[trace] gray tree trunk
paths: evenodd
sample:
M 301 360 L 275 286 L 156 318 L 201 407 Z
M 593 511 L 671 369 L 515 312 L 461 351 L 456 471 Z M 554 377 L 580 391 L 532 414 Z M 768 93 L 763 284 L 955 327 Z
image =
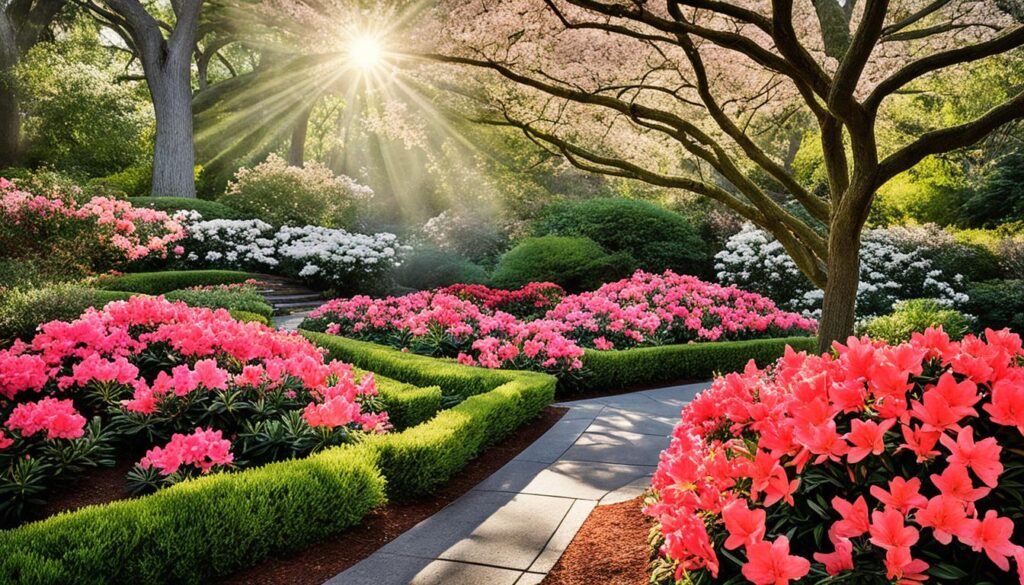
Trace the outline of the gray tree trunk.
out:
M 140 58 L 153 102 L 156 121 L 152 189 L 152 196 L 196 197 L 194 172 L 195 158 L 193 140 L 191 78 L 191 58 L 195 47 L 199 15 L 203 0 L 172 0 L 171 5 L 177 20 L 166 39 L 162 30 L 170 25 L 162 25 L 150 14 L 139 0 L 106 0 L 107 5 L 117 14 L 113 17 L 120 29 L 127 31 Z
M 292 131 L 288 156 L 288 165 L 303 167 L 305 147 L 308 133 L 308 127 L 313 105 L 303 110 L 295 121 Z
M 158 75 L 147 74 L 156 120 L 152 185 L 152 196 L 196 197 L 196 191 L 194 171 L 195 159 L 193 140 L 190 76 L 188 63 L 183 67 L 177 66 L 172 69 L 169 62 Z

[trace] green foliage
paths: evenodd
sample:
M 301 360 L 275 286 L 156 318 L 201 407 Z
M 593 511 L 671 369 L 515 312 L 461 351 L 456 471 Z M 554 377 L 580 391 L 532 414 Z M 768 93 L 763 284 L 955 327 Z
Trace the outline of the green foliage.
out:
M 411 289 L 420 290 L 432 289 L 458 283 L 474 284 L 487 282 L 487 273 L 483 268 L 455 252 L 450 252 L 432 247 L 422 246 L 404 257 L 400 266 L 396 268 L 394 277 L 397 284 Z
M 441 250 L 455 253 L 475 263 L 490 267 L 494 265 L 501 253 L 509 248 L 509 235 L 496 216 L 497 211 L 489 208 L 482 200 L 476 202 L 462 202 L 462 208 L 447 210 L 427 221 L 420 230 L 422 237 L 429 243 Z M 475 203 L 476 207 L 469 209 L 464 207 Z
M 1024 280 L 994 280 L 974 284 L 966 291 L 970 298 L 963 309 L 977 319 L 975 326 L 979 332 L 986 328 L 999 329 L 1007 327 L 1018 333 L 1024 333 Z
M 165 298 L 170 301 L 183 301 L 189 306 L 215 309 L 222 308 L 232 311 L 242 311 L 259 315 L 269 320 L 273 314 L 273 308 L 257 290 L 254 286 L 246 286 L 220 287 L 215 285 L 208 288 L 200 289 L 185 289 L 175 290 L 165 293 Z
M 70 266 L 49 257 L 41 257 L 38 258 L 0 259 L 0 293 L 5 288 L 29 288 L 45 286 L 48 284 L 71 281 L 80 279 L 86 275 L 80 267 Z
M 992 226 L 1003 222 L 1024 220 L 1024 149 L 1014 152 L 996 161 L 983 177 L 980 183 L 963 204 L 962 211 L 971 225 L 979 225 Z
M 964 197 L 961 189 L 937 181 L 932 177 L 906 173 L 896 177 L 879 189 L 869 219 L 871 225 L 885 226 L 909 223 L 936 223 L 942 225 L 950 225 L 958 222 L 960 218 L 960 205 Z
M 247 311 L 234 309 L 236 310 L 229 310 L 231 317 L 238 321 L 245 322 L 255 322 L 270 326 L 271 324 L 271 319 L 264 315 Z
M 963 314 L 940 304 L 932 299 L 914 299 L 896 302 L 892 313 L 871 320 L 859 328 L 858 335 L 867 335 L 873 339 L 885 341 L 893 345 L 909 341 L 913 333 L 922 332 L 929 327 L 942 326 L 945 332 L 954 340 L 962 339 L 971 325 L 970 320 Z
M 148 164 L 138 164 L 126 168 L 118 172 L 101 177 L 91 179 L 88 184 L 92 186 L 104 186 L 122 192 L 131 198 L 142 198 L 148 195 L 151 189 L 152 179 L 152 166 Z
M 304 167 L 289 166 L 279 155 L 271 154 L 266 161 L 254 167 L 240 169 L 218 201 L 249 216 L 258 218 L 276 226 L 285 225 L 301 226 L 312 225 L 336 228 L 352 228 L 360 202 L 372 196 L 372 190 L 345 176 L 337 176 L 324 164 L 309 161 Z
M 394 425 L 395 429 L 400 431 L 428 420 L 443 408 L 444 401 L 440 387 L 435 385 L 426 387 L 421 387 L 391 379 L 378 374 L 374 374 L 377 388 L 383 408 L 388 412 L 390 422 Z
M 357 524 L 366 513 L 385 502 L 384 485 L 373 450 L 357 447 L 336 447 L 306 458 L 277 463 L 237 473 L 213 475 L 185 482 L 146 497 L 94 506 L 0 533 L 0 583 L 205 583 L 273 555 L 299 550 Z
M 406 353 L 379 345 L 318 333 L 303 331 L 303 335 L 328 350 L 330 356 L 418 386 L 438 385 L 445 396 L 467 397 L 458 406 L 438 413 L 434 418 L 400 433 L 370 437 L 365 444 L 379 453 L 381 470 L 388 481 L 388 495 L 398 499 L 414 498 L 431 492 L 446 482 L 487 446 L 507 436 L 524 423 L 534 418 L 554 399 L 555 377 L 540 373 L 504 370 L 491 370 L 460 365 L 450 360 L 442 360 Z
M 638 268 L 657 273 L 670 269 L 681 274 L 705 275 L 710 270 L 710 255 L 697 227 L 681 215 L 649 202 L 622 198 L 598 198 L 578 202 L 564 201 L 552 204 L 532 227 L 533 234 L 539 236 L 550 235 L 584 237 L 596 242 L 609 252 L 628 254 L 634 258 Z
M 636 268 L 636 260 L 624 252 L 609 254 L 598 244 L 589 238 L 553 236 L 526 238 L 517 246 L 502 256 L 492 275 L 492 284 L 500 288 L 517 289 L 531 282 L 553 282 L 572 292 L 597 289 L 601 284 L 625 277 Z
M 89 307 L 100 308 L 110 301 L 128 299 L 131 293 L 117 291 L 97 290 L 76 284 L 58 284 L 42 288 L 14 289 L 0 294 L 0 347 L 16 339 L 30 340 L 38 325 L 55 320 L 70 321 L 76 319 Z
M 62 169 L 89 176 L 108 175 L 136 163 L 146 154 L 151 122 L 148 103 L 132 90 L 132 85 L 114 82 L 117 70 L 104 53 L 94 30 L 75 29 L 69 37 L 60 41 L 41 43 L 32 48 L 20 62 L 15 72 L 23 107 L 28 114 L 24 122 L 29 160 L 45 162 Z
M 179 211 L 195 211 L 201 214 L 203 220 L 230 219 L 249 219 L 245 214 L 218 202 L 192 198 L 170 197 L 133 197 L 129 200 L 135 207 L 146 207 L 172 214 Z
M 134 292 L 153 295 L 157 295 L 180 289 L 197 286 L 238 283 L 259 276 L 250 273 L 230 270 L 184 270 L 180 271 L 146 272 L 132 273 L 116 276 L 102 276 L 96 279 L 93 285 L 98 288 L 106 290 L 113 290 Z
M 817 340 L 812 337 L 792 337 L 788 338 L 682 344 L 607 351 L 587 349 L 582 359 L 585 375 L 582 385 L 586 391 L 595 392 L 639 386 L 645 386 L 686 381 L 698 381 L 707 380 L 719 373 L 741 371 L 752 358 L 759 366 L 768 365 L 782 356 L 787 345 L 798 351 L 815 351 Z
M 999 238 L 995 238 L 991 244 L 978 243 L 960 235 L 963 232 L 955 232 L 948 228 L 942 228 L 935 224 L 894 226 L 884 230 L 885 238 L 905 253 L 918 255 L 930 261 L 932 266 L 948 277 L 960 274 L 970 281 L 980 281 L 1001 277 L 1003 271 L 1000 265 L 1000 258 L 997 254 Z M 971 230 L 976 235 L 986 230 Z

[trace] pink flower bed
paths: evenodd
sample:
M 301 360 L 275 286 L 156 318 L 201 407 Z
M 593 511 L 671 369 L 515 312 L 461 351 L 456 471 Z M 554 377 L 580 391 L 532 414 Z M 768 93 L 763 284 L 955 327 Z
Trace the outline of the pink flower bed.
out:
M 534 282 L 516 290 L 509 290 L 492 288 L 479 284 L 456 284 L 440 289 L 439 292 L 451 294 L 479 305 L 488 310 L 506 312 L 521 318 L 542 314 L 547 310 L 555 305 L 565 297 L 565 290 L 556 284 L 547 282 Z
M 659 523 L 661 542 L 655 574 L 658 579 L 698 583 L 747 582 L 762 585 L 796 582 L 861 583 L 1024 583 L 1024 505 L 1020 499 L 1024 446 L 1024 354 L 1019 336 L 1002 330 L 952 343 L 942 329 L 931 329 L 898 347 L 854 338 L 822 357 L 789 351 L 775 366 L 761 371 L 754 366 L 718 379 L 685 408 L 653 480 L 654 497 L 644 511 Z
M 561 374 L 580 369 L 583 347 L 604 350 L 666 344 L 811 334 L 817 329 L 815 321 L 779 310 L 769 299 L 737 289 L 706 283 L 696 278 L 667 272 L 659 276 L 640 271 L 631 278 L 605 285 L 594 292 L 566 296 L 554 304 L 560 290 L 547 283 L 534 283 L 518 291 L 502 291 L 476 285 L 457 285 L 444 289 L 376 300 L 366 296 L 332 300 L 311 313 L 302 327 L 403 348 L 428 355 L 456 357 L 463 363 L 494 368 L 503 367 L 539 369 Z M 553 305 L 540 319 L 522 320 L 495 307 L 514 305 L 526 312 Z
M 357 434 L 385 432 L 389 427 L 386 412 L 376 412 L 376 391 L 372 374 L 357 380 L 350 365 L 325 359 L 320 350 L 300 336 L 276 331 L 260 324 L 234 321 L 225 310 L 194 308 L 157 297 L 134 297 L 128 301 L 112 302 L 101 310 L 91 309 L 74 322 L 46 322 L 31 342 L 18 341 L 0 354 L 0 489 L 9 487 L 24 466 L 42 486 L 57 476 L 72 474 L 110 459 L 112 449 L 140 460 L 129 481 L 138 489 L 149 489 L 214 469 L 257 464 L 306 454 L 354 439 Z
M 568 296 L 546 314 L 546 318 L 561 322 L 563 334 L 585 346 L 600 349 L 626 349 L 638 346 L 787 336 L 813 334 L 816 330 L 816 322 L 798 314 L 782 311 L 768 298 L 730 286 L 723 286 L 705 282 L 693 276 L 675 274 L 671 271 L 656 275 L 638 270 L 631 278 L 606 284 L 595 291 Z
M 303 327 L 317 329 L 330 333 L 408 349 L 417 353 L 434 356 L 455 357 L 462 363 L 493 368 L 506 367 L 543 370 L 555 373 L 580 369 L 583 350 L 558 332 L 558 323 L 539 320 L 524 323 L 508 313 L 486 310 L 474 303 L 443 292 L 423 291 L 403 296 L 374 299 L 364 296 L 332 300 L 312 312 Z
M 181 224 L 164 212 L 145 208 L 137 208 L 126 201 L 97 196 L 81 203 L 69 194 L 32 194 L 19 189 L 10 181 L 0 178 L 0 256 L 20 257 L 25 255 L 54 253 L 72 256 L 74 261 L 91 270 L 104 270 L 149 257 L 165 258 L 184 251 L 173 244 L 187 235 Z

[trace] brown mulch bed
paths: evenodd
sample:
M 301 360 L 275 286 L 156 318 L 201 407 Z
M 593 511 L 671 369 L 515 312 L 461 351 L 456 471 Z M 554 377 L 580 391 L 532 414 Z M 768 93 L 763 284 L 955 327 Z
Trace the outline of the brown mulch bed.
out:
M 652 520 L 641 513 L 643 496 L 625 502 L 596 507 L 590 515 L 550 573 L 546 576 L 541 585 L 647 585 L 649 579 L 648 564 L 650 553 L 647 542 Z
M 237 573 L 221 582 L 234 585 L 318 585 L 355 564 L 423 520 L 429 517 L 465 493 L 492 474 L 535 441 L 561 418 L 568 409 L 548 406 L 537 420 L 522 428 L 506 440 L 489 448 L 479 457 L 473 461 L 445 486 L 428 499 L 390 504 L 369 514 L 361 523 L 335 538 L 284 558 L 272 558 Z
M 46 494 L 46 503 L 27 520 L 43 519 L 61 512 L 70 511 L 90 505 L 103 504 L 130 497 L 126 489 L 126 476 L 134 465 L 134 461 L 122 461 L 110 468 L 98 468 L 87 471 L 72 483 L 63 485 Z

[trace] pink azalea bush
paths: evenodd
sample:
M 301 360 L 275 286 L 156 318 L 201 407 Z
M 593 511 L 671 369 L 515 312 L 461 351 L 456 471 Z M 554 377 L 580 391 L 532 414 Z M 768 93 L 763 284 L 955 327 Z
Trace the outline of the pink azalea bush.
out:
M 582 349 L 559 333 L 559 323 L 541 320 L 524 322 L 503 311 L 489 311 L 472 302 L 444 292 L 422 291 L 403 296 L 375 299 L 365 296 L 332 300 L 312 312 L 302 327 L 406 349 L 425 355 L 457 358 L 461 363 L 494 368 L 540 369 L 554 373 L 566 373 L 581 368 Z
M 639 346 L 684 343 L 695 341 L 716 341 L 812 334 L 816 329 L 816 322 L 798 314 L 782 311 L 768 298 L 730 286 L 723 286 L 705 282 L 693 276 L 676 274 L 670 270 L 660 275 L 638 271 L 630 278 L 606 284 L 595 291 L 568 296 L 546 314 L 546 318 L 563 323 L 562 331 L 568 337 L 588 347 L 599 349 L 626 349 Z
M 541 315 L 564 298 L 566 293 L 559 285 L 547 282 L 532 282 L 517 290 L 509 290 L 493 288 L 480 284 L 456 284 L 440 289 L 440 292 L 448 293 L 481 306 L 485 309 L 505 312 L 521 318 L 525 318 Z
M 181 224 L 165 212 L 135 207 L 127 201 L 95 196 L 86 201 L 78 201 L 73 194 L 60 193 L 34 194 L 22 190 L 6 179 L 0 177 L 0 257 L 18 258 L 32 256 L 46 257 L 55 254 L 67 259 L 87 271 L 103 271 L 147 258 L 163 258 L 184 252 L 174 244 L 187 235 Z
M 456 285 L 435 291 L 423 291 L 399 297 L 376 299 L 364 296 L 332 300 L 311 313 L 301 327 L 398 347 L 427 355 L 457 357 L 461 363 L 494 367 L 541 369 L 564 376 L 580 369 L 583 348 L 606 350 L 665 344 L 810 334 L 816 330 L 816 323 L 797 314 L 780 311 L 769 299 L 731 287 L 723 287 L 668 271 L 660 275 L 638 271 L 633 277 L 605 285 L 596 291 L 563 297 L 561 289 L 549 283 L 534 283 L 514 292 L 474 285 Z M 538 318 L 521 319 L 501 309 L 509 308 L 521 315 L 542 312 Z
M 659 555 L 654 571 L 654 582 L 787 584 L 792 583 L 1024 583 L 1024 506 L 1019 496 L 1024 469 L 1019 456 L 1024 448 L 1024 356 L 1020 337 L 1004 330 L 954 342 L 939 328 L 915 334 L 910 342 L 895 346 L 853 337 L 823 357 L 790 351 L 774 366 L 760 371 L 752 363 L 744 372 L 725 375 L 686 406 L 655 474 L 646 513 L 658 521 Z
M 18 341 L 0 353 L 0 489 L 13 491 L 30 471 L 34 496 L 54 479 L 109 460 L 112 449 L 140 461 L 129 477 L 131 486 L 143 491 L 216 469 L 247 466 L 297 456 L 353 440 L 360 434 L 388 431 L 387 413 L 379 411 L 372 374 L 358 378 L 349 364 L 325 360 L 322 351 L 301 336 L 277 331 L 260 324 L 235 321 L 226 310 L 195 308 L 156 297 L 135 297 L 109 304 L 101 310 L 90 309 L 77 320 L 45 323 L 32 341 Z

